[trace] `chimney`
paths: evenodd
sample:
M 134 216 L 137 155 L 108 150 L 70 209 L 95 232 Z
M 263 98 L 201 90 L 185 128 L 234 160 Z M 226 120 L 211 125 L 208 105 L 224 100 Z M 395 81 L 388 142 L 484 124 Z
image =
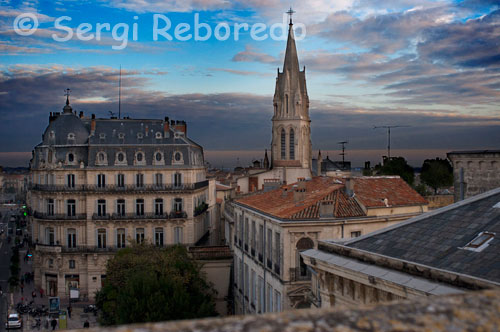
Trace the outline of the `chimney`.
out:
M 322 160 L 321 151 L 319 150 L 317 162 L 317 176 L 321 176 L 322 170 L 321 164 L 322 166 Z
M 333 218 L 334 216 L 334 201 L 332 200 L 322 200 L 324 201 L 320 201 L 319 214 L 320 218 Z
M 354 194 L 354 183 L 353 179 L 349 178 L 346 178 L 345 181 L 345 192 L 348 196 L 352 197 Z
M 306 197 L 306 188 L 304 187 L 302 188 L 297 185 L 295 185 L 293 186 L 294 194 L 294 202 L 297 203 L 304 200 Z
M 91 117 L 91 135 L 94 135 L 95 133 L 96 125 L 96 121 L 95 114 L 92 114 Z
M 282 195 L 280 195 L 284 198 L 285 198 L 287 197 L 288 191 L 286 187 L 285 187 L 283 188 L 282 189 Z
M 82 111 L 80 111 L 79 116 L 79 117 L 81 120 L 84 116 L 84 112 Z
M 163 128 L 164 132 L 164 136 L 165 138 L 169 137 L 169 131 L 170 127 L 169 118 L 167 117 L 165 117 L 164 120 Z
M 145 129 L 145 135 L 147 138 L 148 134 L 148 127 L 146 124 Z
M 184 133 L 185 136 L 187 136 L 187 126 L 185 121 L 176 121 L 176 124 L 175 129 L 180 132 Z

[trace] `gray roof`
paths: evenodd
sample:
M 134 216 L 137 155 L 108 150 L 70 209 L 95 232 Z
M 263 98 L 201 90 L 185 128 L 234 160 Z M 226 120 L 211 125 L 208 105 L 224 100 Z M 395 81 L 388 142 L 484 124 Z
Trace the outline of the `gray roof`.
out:
M 410 275 L 392 270 L 392 269 L 381 267 L 337 254 L 328 253 L 317 249 L 311 249 L 301 252 L 301 255 L 313 258 L 318 261 L 321 261 L 329 265 L 333 265 L 344 268 L 364 274 L 367 276 L 373 276 L 386 282 L 392 283 L 396 284 L 432 295 L 439 295 L 463 293 L 463 290 L 456 287 L 449 286 L 445 284 L 419 277 Z
M 386 228 L 353 240 L 345 241 L 344 245 L 374 253 L 420 264 L 439 269 L 467 275 L 500 283 L 500 188 L 488 192 L 431 212 L 410 219 L 405 222 Z M 493 238 L 484 249 L 477 251 L 462 249 L 483 231 L 495 233 Z

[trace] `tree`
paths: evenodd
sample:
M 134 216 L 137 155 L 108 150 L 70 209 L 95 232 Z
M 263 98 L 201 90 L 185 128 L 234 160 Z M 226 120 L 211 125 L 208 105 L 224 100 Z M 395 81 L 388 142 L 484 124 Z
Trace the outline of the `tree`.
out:
M 389 159 L 384 157 L 384 162 L 382 166 L 380 164 L 375 167 L 375 171 L 380 175 L 398 175 L 409 184 L 413 186 L 414 180 L 414 170 L 407 162 L 403 157 L 392 157 Z
M 438 188 L 449 186 L 453 185 L 453 169 L 451 165 L 448 160 L 444 159 L 437 158 L 435 159 L 426 159 L 423 164 L 420 177 L 422 182 L 433 188 L 436 194 Z
M 192 319 L 217 315 L 215 308 L 215 291 L 205 279 L 201 272 L 201 268 L 188 254 L 187 250 L 181 246 L 175 246 L 164 249 L 155 247 L 151 245 L 136 245 L 120 250 L 107 264 L 106 278 L 103 287 L 96 295 L 96 305 L 101 310 L 100 321 L 102 325 L 112 325 L 185 319 Z

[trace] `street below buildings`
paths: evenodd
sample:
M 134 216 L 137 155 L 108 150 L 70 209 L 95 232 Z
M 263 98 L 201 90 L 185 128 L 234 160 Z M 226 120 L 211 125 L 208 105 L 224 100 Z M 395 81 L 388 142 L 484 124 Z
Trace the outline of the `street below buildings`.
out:
M 19 246 L 20 270 L 19 276 L 23 283 L 23 287 L 19 286 L 10 290 L 8 281 L 10 276 L 10 262 L 12 254 L 12 248 L 15 244 L 16 230 L 16 222 L 9 222 L 11 216 L 17 214 L 18 210 L 13 210 L 3 207 L 0 211 L 3 215 L 0 219 L 0 259 L 0 283 L 2 294 L 0 301 L 0 331 L 4 331 L 6 320 L 8 314 L 18 312 L 17 305 L 21 303 L 32 309 L 40 309 L 49 308 L 49 298 L 40 294 L 40 289 L 36 289 L 32 278 L 25 276 L 30 276 L 33 272 L 33 258 L 28 258 L 26 253 L 34 251 L 29 248 L 28 242 Z M 56 313 L 51 315 L 45 314 L 37 315 L 26 313 L 21 314 L 23 326 L 19 331 L 52 331 L 51 323 L 54 318 L 57 324 L 55 330 L 83 328 L 85 322 L 88 321 L 91 328 L 97 326 L 97 317 L 92 313 L 85 313 L 84 308 L 89 304 L 80 302 L 72 303 L 71 308 L 71 317 L 67 316 L 68 302 L 61 302 L 60 311 L 66 312 L 66 321 L 59 321 L 60 315 Z M 22 228 L 23 235 L 18 236 L 21 240 L 26 233 L 26 228 Z M 12 229 L 12 234 L 9 233 L 9 228 Z M 37 317 L 40 323 L 37 326 Z M 10 241 L 7 239 L 11 237 Z

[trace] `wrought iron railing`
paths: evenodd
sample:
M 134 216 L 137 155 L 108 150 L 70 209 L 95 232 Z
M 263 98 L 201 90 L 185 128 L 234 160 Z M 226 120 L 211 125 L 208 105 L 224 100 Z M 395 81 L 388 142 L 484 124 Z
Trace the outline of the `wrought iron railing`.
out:
M 83 220 L 87 218 L 87 214 L 77 214 L 73 215 L 63 214 L 52 214 L 36 212 L 36 210 L 33 214 L 34 217 L 38 219 L 51 220 Z

